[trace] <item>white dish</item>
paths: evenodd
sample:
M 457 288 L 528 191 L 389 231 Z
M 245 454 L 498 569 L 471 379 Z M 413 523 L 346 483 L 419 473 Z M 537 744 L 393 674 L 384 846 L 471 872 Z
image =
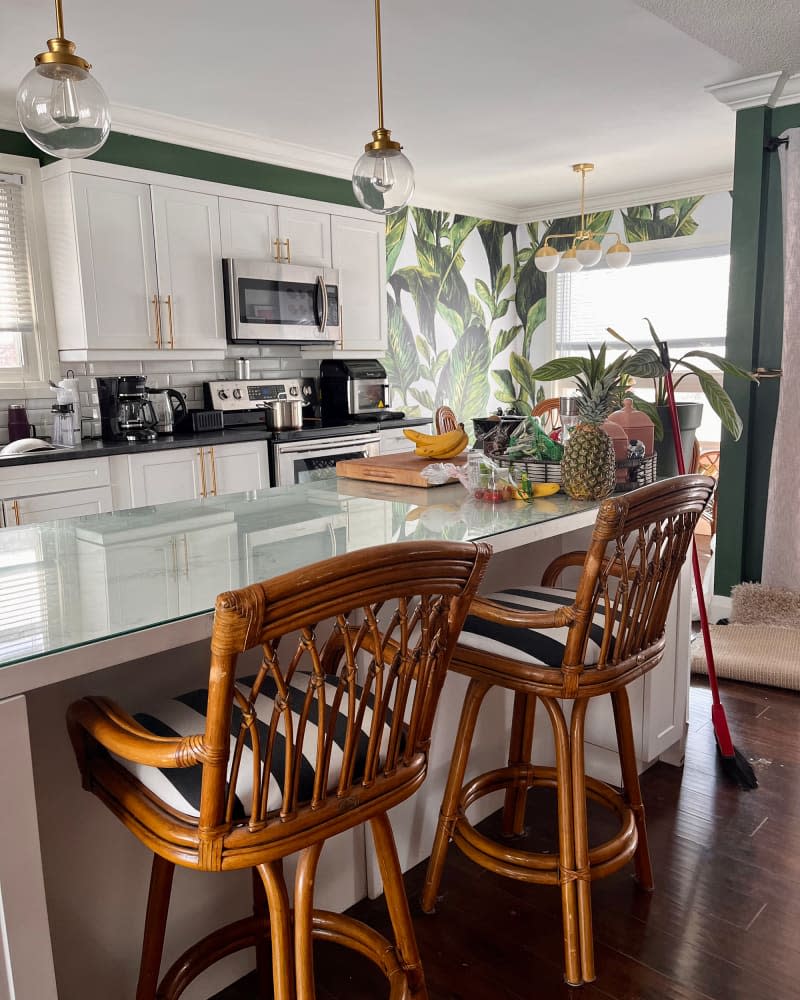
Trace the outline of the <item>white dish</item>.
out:
M 41 439 L 28 437 L 17 440 L 8 444 L 0 450 L 0 457 L 12 457 L 36 451 L 47 450 L 55 450 L 53 445 Z

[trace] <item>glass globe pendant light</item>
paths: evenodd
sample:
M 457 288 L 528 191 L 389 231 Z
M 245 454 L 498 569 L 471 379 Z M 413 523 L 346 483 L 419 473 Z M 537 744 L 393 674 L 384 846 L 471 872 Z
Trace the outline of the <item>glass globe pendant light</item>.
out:
M 34 56 L 34 67 L 22 80 L 17 91 L 16 102 L 18 118 L 25 133 L 36 146 L 48 154 L 61 158 L 81 158 L 96 152 L 106 141 L 110 128 L 110 121 L 108 100 L 102 87 L 90 74 L 91 65 L 75 53 L 75 44 L 64 37 L 62 6 L 61 0 L 55 0 L 56 18 L 56 36 L 47 41 L 48 51 Z
M 398 211 L 408 204 L 414 190 L 414 174 L 412 165 L 403 153 L 401 144 L 391 139 L 391 132 L 384 127 L 380 0 L 375 0 L 375 14 L 378 104 L 378 128 L 372 132 L 373 141 L 366 144 L 364 153 L 355 164 L 352 181 L 355 196 L 361 205 L 372 212 L 385 216 Z
M 603 253 L 601 244 L 592 231 L 586 228 L 585 213 L 585 184 L 586 174 L 594 169 L 594 163 L 579 163 L 572 166 L 573 171 L 581 174 L 580 213 L 580 229 L 575 233 L 553 234 L 547 236 L 544 243 L 534 254 L 534 262 L 537 269 L 544 272 L 556 270 L 573 273 L 597 264 L 602 257 Z M 606 233 L 616 237 L 616 243 L 607 250 L 606 255 L 608 266 L 617 269 L 627 266 L 631 259 L 631 248 L 623 243 L 617 233 Z M 550 240 L 572 238 L 572 246 L 561 254 L 550 245 Z

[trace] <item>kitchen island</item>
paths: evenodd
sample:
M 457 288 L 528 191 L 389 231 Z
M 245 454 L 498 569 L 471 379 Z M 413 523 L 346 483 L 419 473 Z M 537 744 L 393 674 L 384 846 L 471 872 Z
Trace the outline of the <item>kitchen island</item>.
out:
M 585 545 L 597 507 L 558 496 L 528 504 L 515 502 L 493 505 L 470 500 L 459 485 L 423 490 L 331 479 L 304 485 L 98 515 L 2 531 L 0 535 L 0 566 L 3 614 L 0 624 L 0 756 L 4 808 L 0 832 L 0 871 L 5 963 L 0 968 L 0 1000 L 133 997 L 150 855 L 95 798 L 82 791 L 64 723 L 65 706 L 82 694 L 105 693 L 133 709 L 206 680 L 213 601 L 217 593 L 298 568 L 333 554 L 407 538 L 488 539 L 495 551 L 482 591 L 533 581 L 553 556 Z M 665 663 L 630 688 L 638 755 L 642 769 L 660 757 L 679 761 L 685 739 L 689 621 L 688 572 L 684 572 L 669 618 Z M 447 680 L 435 726 L 428 779 L 419 794 L 393 811 L 392 817 L 404 869 L 428 854 L 466 680 L 453 674 Z M 249 881 L 243 874 L 205 875 L 177 873 L 165 961 L 212 928 L 249 911 Z M 325 847 L 318 882 L 318 905 L 338 910 L 381 888 L 362 829 L 339 836 Z M 469 770 L 476 772 L 504 762 L 511 701 L 496 689 L 482 715 Z M 601 701 L 590 715 L 587 730 L 589 769 L 612 781 L 618 776 L 611 711 Z M 191 1000 L 212 994 L 253 964 L 245 951 L 211 970 L 184 995 Z M 545 761 L 552 753 L 544 742 L 535 752 Z M 498 803 L 489 797 L 481 805 L 491 811 Z

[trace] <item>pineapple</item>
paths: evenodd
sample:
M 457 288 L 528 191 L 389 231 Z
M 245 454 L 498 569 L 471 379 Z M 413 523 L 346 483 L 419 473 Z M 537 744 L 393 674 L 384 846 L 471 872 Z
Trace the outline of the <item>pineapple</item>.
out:
M 604 344 L 596 356 L 589 348 L 590 358 L 581 375 L 575 377 L 578 388 L 579 402 L 578 409 L 580 421 L 573 429 L 566 444 L 562 461 L 562 484 L 566 492 L 575 499 L 588 500 L 601 499 L 613 493 L 616 479 L 614 444 L 601 426 L 619 402 L 621 386 L 624 376 L 616 362 L 606 368 L 605 361 L 606 350 Z

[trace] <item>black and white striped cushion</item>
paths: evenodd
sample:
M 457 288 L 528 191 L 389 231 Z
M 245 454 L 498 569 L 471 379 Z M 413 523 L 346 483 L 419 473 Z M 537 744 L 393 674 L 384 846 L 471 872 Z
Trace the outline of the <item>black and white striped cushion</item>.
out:
M 202 767 L 158 769 L 126 760 L 115 755 L 115 759 L 161 800 L 176 810 L 193 817 L 199 816 Z M 168 737 L 185 736 L 205 732 L 208 691 L 204 688 L 183 694 L 135 715 L 136 721 L 156 736 Z M 318 732 L 316 695 L 305 728 L 298 801 L 308 801 L 312 798 Z M 248 816 L 253 792 L 253 757 L 250 736 L 247 732 L 238 773 L 234 811 L 235 820 Z M 282 723 L 275 737 L 268 797 L 268 810 L 276 809 L 281 805 L 285 760 L 285 737 Z M 277 688 L 272 678 L 266 678 L 255 703 L 260 746 L 265 753 Z M 329 773 L 329 787 L 335 786 L 340 774 L 347 724 L 348 697 L 345 693 L 339 706 Z M 289 701 L 293 719 L 293 732 L 296 733 L 311 673 L 298 671 L 291 679 Z M 356 754 L 354 781 L 363 774 L 372 716 L 371 706 L 364 711 L 362 734 Z M 242 713 L 234 701 L 231 723 L 231 760 L 242 721 Z M 325 683 L 325 702 L 330 707 L 336 690 L 335 677 Z M 237 680 L 237 688 L 248 698 L 255 676 Z M 382 742 L 382 756 L 388 741 L 392 713 L 387 713 Z M 373 706 L 371 697 L 366 704 Z
M 488 621 L 473 615 L 468 615 L 458 645 L 523 662 L 553 667 L 561 667 L 568 633 L 567 627 L 541 629 L 512 627 Z M 492 601 L 514 610 L 553 612 L 560 606 L 569 606 L 575 602 L 575 592 L 546 587 L 525 587 L 509 589 L 487 596 Z M 589 633 L 585 659 L 585 666 L 597 664 L 605 626 L 604 607 L 599 603 Z

